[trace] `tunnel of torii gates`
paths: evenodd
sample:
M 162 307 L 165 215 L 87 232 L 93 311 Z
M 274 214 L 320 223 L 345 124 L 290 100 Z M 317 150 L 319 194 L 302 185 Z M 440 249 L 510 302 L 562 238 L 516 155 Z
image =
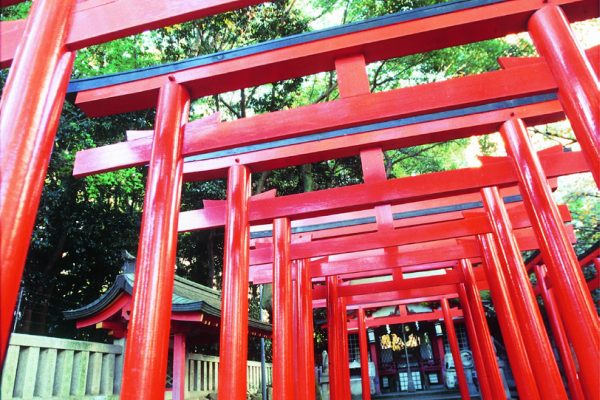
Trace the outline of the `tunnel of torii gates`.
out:
M 25 21 L 1 22 L 0 66 L 12 65 L 2 97 L 0 123 L 2 139 L 1 234 L 1 359 L 5 356 L 17 293 L 61 109 L 67 92 L 90 117 L 157 107 L 154 131 L 130 132 L 128 141 L 77 153 L 73 174 L 83 176 L 134 166 L 149 166 L 121 395 L 123 399 L 160 399 L 164 393 L 177 232 L 225 226 L 225 241 L 218 392 L 222 399 L 245 400 L 249 283 L 273 282 L 273 387 L 275 399 L 313 399 L 312 307 L 327 307 L 332 399 L 349 399 L 346 309 L 358 309 L 362 366 L 366 364 L 365 309 L 425 301 L 440 302 L 463 398 L 469 398 L 456 342 L 448 300 L 459 297 L 485 400 L 505 398 L 479 292 L 489 287 L 521 399 L 567 399 L 597 399 L 600 395 L 600 336 L 598 316 L 573 248 L 568 209 L 553 202 L 550 194 L 558 176 L 589 171 L 600 184 L 599 48 L 584 51 L 574 38 L 569 22 L 599 17 L 598 0 L 458 0 L 147 69 L 69 82 L 76 50 L 132 34 L 260 3 L 256 0 L 170 1 L 126 0 L 112 1 L 38 0 Z M 504 58 L 500 70 L 378 93 L 370 93 L 365 66 L 369 63 L 528 31 L 542 58 Z M 341 99 L 225 122 L 215 116 L 187 122 L 191 99 L 331 70 L 336 71 Z M 483 159 L 479 167 L 387 180 L 382 159 L 385 150 L 493 133 L 500 130 L 508 157 Z M 278 197 L 271 192 L 250 197 L 250 173 L 360 154 L 364 184 Z M 582 148 L 581 152 L 533 151 L 525 126 L 564 120 L 566 115 Z M 227 178 L 227 201 L 204 201 L 204 209 L 179 213 L 182 181 Z M 563 383 L 536 300 L 536 291 L 542 295 L 568 383 Z M 351 285 L 354 278 L 391 275 L 389 281 Z M 525 266 L 520 251 L 539 248 L 541 256 Z M 410 271 L 437 271 L 436 276 L 410 277 Z M 539 278 L 535 290 L 527 277 L 532 270 Z M 175 398 L 183 399 L 183 389 L 174 389 Z M 3 0 L 2 7 L 20 2 Z

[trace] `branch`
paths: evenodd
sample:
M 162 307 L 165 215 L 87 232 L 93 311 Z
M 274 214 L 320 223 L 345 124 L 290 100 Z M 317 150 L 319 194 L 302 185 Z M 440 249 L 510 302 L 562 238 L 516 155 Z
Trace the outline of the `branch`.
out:
M 238 118 L 242 118 L 242 117 L 239 112 L 234 109 L 231 105 L 224 101 L 222 97 L 219 99 L 224 106 Z
M 320 95 L 314 102 L 314 103 L 318 103 L 324 100 L 329 98 L 329 97 L 333 91 L 337 86 L 337 84 L 333 82 L 333 72 L 329 72 L 329 81 L 328 86 L 325 92 Z

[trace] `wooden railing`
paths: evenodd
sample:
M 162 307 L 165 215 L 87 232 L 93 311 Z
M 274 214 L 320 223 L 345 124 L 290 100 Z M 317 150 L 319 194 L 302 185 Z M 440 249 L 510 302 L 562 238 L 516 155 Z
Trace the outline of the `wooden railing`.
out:
M 107 344 L 19 334 L 12 334 L 6 358 L 2 371 L 1 399 L 30 399 L 34 397 L 45 399 L 64 399 L 68 398 L 83 399 L 90 398 L 117 399 L 120 388 L 123 354 L 123 346 L 116 344 Z
M 60 339 L 49 337 L 18 334 L 12 334 L 6 359 L 2 369 L 0 385 L 0 400 L 17 399 L 76 399 L 115 400 L 119 398 L 123 361 L 123 339 L 111 344 Z M 186 399 L 199 399 L 217 391 L 219 357 L 196 354 L 187 354 L 186 389 Z M 261 375 L 260 362 L 248 361 L 248 392 L 260 392 L 261 384 Z M 272 365 L 267 363 L 267 384 L 271 385 Z M 171 391 L 165 393 L 165 399 L 171 399 Z
M 218 384 L 218 376 L 219 358 L 217 357 L 198 354 L 188 354 L 187 373 L 186 380 L 187 378 L 186 386 L 188 394 L 192 398 L 210 393 L 216 393 Z M 252 393 L 261 391 L 261 362 L 248 361 L 247 367 L 248 391 Z M 271 385 L 272 369 L 272 364 L 266 364 L 267 374 L 267 385 Z

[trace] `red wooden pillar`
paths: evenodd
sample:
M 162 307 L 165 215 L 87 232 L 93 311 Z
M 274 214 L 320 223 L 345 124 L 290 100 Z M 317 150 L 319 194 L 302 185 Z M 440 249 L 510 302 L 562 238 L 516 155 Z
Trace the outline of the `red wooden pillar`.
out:
M 343 376 L 342 381 L 342 399 L 351 399 L 350 382 L 349 359 L 348 330 L 347 327 L 347 320 L 346 301 L 344 297 L 339 297 L 338 300 L 339 314 L 340 318 L 338 318 L 340 339 L 341 365 L 340 365 Z
M 559 99 L 571 124 L 588 162 L 598 187 L 600 187 L 600 111 L 600 85 L 597 77 L 583 50 L 578 44 L 569 25 L 568 21 L 561 8 L 555 5 L 547 5 L 533 14 L 528 23 L 529 32 L 539 53 L 544 57 L 557 82 Z
M 184 334 L 175 334 L 173 340 L 173 385 L 172 396 L 173 400 L 184 400 L 185 398 L 186 354 L 186 338 Z
M 556 301 L 551 290 L 548 287 L 546 283 L 546 271 L 541 265 L 535 265 L 534 269 L 537 277 L 537 282 L 554 336 L 560 355 L 568 384 L 570 397 L 575 400 L 583 400 L 586 398 L 583 393 L 576 367 L 572 355 L 570 346 L 561 320 L 558 314 Z
M 439 358 L 441 366 L 442 373 L 441 376 L 441 381 L 444 382 L 444 377 L 446 372 L 445 369 L 445 350 L 443 342 L 443 337 L 436 337 L 435 340 Z
M 452 317 L 450 313 L 448 301 L 445 297 L 440 301 L 442 309 L 447 336 L 455 366 L 461 397 L 463 400 L 470 399 L 469 390 L 463 365 L 460 353 L 460 350 L 456 334 Z
M 555 203 L 537 155 L 533 150 L 525 125 L 520 119 L 512 119 L 502 124 L 501 131 L 508 152 L 519 177 L 519 184 L 532 225 L 537 237 L 544 260 L 547 264 L 549 277 L 560 300 L 558 304 L 562 318 L 579 360 L 583 387 L 588 396 L 600 392 L 600 326 L 596 310 L 580 266 Z M 596 137 L 600 138 L 600 132 L 596 131 Z M 596 113 L 600 113 L 599 107 Z
M 299 260 L 297 263 L 298 299 L 298 333 L 297 337 L 298 343 L 298 360 L 297 364 L 298 372 L 298 380 L 297 385 L 299 389 L 298 399 L 314 400 L 316 396 L 315 389 L 316 387 L 315 376 L 313 315 L 312 300 L 312 286 L 309 260 Z
M 472 350 L 480 389 L 481 396 L 483 400 L 489 400 L 494 399 L 491 390 L 485 366 L 485 361 L 482 354 L 477 333 L 470 310 L 468 299 L 464 284 L 459 284 L 458 289 L 459 299 L 462 307 L 464 320 L 471 349 Z M 443 344 L 441 355 L 443 356 Z
M 472 318 L 478 337 L 478 343 L 485 363 L 486 373 L 492 394 L 493 398 L 504 399 L 505 393 L 493 344 L 491 338 L 478 288 L 470 261 L 463 258 L 460 262 L 460 268 L 464 278 L 464 285 L 467 296 L 468 304 Z
M 361 373 L 362 395 L 362 400 L 371 400 L 370 383 L 368 363 L 368 347 L 366 326 L 365 319 L 365 313 L 363 308 L 358 308 L 358 319 L 359 341 L 360 355 Z
M 338 332 L 339 326 L 337 321 L 340 317 L 338 313 L 338 290 L 337 286 L 338 280 L 337 276 L 329 276 L 327 279 L 327 315 L 328 337 L 329 374 L 330 399 L 342 399 L 343 395 L 343 391 L 341 381 L 343 378 L 343 374 L 341 371 L 341 362 L 340 342 L 341 338 Z
M 293 311 L 293 305 L 292 272 L 290 256 L 290 239 L 291 233 L 290 222 L 288 218 L 279 218 L 274 220 L 273 229 L 274 254 L 273 271 L 273 393 L 274 399 L 294 399 L 295 395 L 294 368 L 295 363 L 293 338 L 294 334 Z
M 490 288 L 492 299 L 497 312 L 497 316 L 507 351 L 509 361 L 520 397 L 526 399 L 541 399 L 537 388 L 537 384 L 530 364 L 515 310 L 507 289 L 507 285 L 491 234 L 478 235 L 478 237 L 486 275 Z
M 170 78 L 161 89 L 158 102 L 152 152 L 146 188 L 134 283 L 132 312 L 128 330 L 121 395 L 121 399 L 163 399 L 165 387 L 164 379 L 167 365 L 169 342 L 169 332 L 177 240 L 177 229 L 181 192 L 183 169 L 183 161 L 181 154 L 183 139 L 183 127 L 187 120 L 189 108 L 189 95 L 186 89 Z
M 291 273 L 292 321 L 292 358 L 294 361 L 295 367 L 292 372 L 293 376 L 292 380 L 296 383 L 294 386 L 294 395 L 296 399 L 300 398 L 300 388 L 298 384 L 300 380 L 302 356 L 300 353 L 300 331 L 299 299 L 297 274 L 298 272 L 297 261 L 295 260 L 290 262 Z
M 2 259 L 0 266 L 0 340 L 0 365 L 4 359 L 10 334 L 11 324 L 36 215 L 63 103 L 75 56 L 75 52 L 67 52 L 64 44 L 69 31 L 72 10 L 76 0 L 38 1 L 33 4 L 5 86 L 0 104 L 0 150 L 1 158 L 0 171 L 0 229 L 0 252 Z
M 219 396 L 226 399 L 237 400 L 245 400 L 247 387 L 248 318 L 249 243 L 248 201 L 250 194 L 250 174 L 247 167 L 240 165 L 230 167 L 228 179 L 227 214 L 225 229 L 224 250 L 221 329 L 220 336 L 220 355 L 218 389 Z
M 566 394 L 547 334 L 536 301 L 534 293 L 515 238 L 512 232 L 512 227 L 505 208 L 497 188 L 483 188 L 482 195 L 484 204 L 491 227 L 509 293 L 514 305 L 531 366 L 536 379 L 539 384 L 538 389 L 543 399 L 566 399 Z

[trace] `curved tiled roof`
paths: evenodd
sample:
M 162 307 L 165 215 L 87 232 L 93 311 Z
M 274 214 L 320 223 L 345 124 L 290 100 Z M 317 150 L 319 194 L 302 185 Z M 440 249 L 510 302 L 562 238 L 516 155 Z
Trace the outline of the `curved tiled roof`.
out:
M 221 292 L 175 275 L 174 284 L 174 289 L 172 297 L 172 312 L 200 312 L 220 319 L 221 315 Z M 63 311 L 64 319 L 71 320 L 85 318 L 100 312 L 114 301 L 124 292 L 131 295 L 133 291 L 134 273 L 119 274 L 111 287 L 96 300 L 88 304 L 77 309 Z M 271 332 L 271 325 L 253 319 L 249 319 L 249 327 L 263 331 Z

